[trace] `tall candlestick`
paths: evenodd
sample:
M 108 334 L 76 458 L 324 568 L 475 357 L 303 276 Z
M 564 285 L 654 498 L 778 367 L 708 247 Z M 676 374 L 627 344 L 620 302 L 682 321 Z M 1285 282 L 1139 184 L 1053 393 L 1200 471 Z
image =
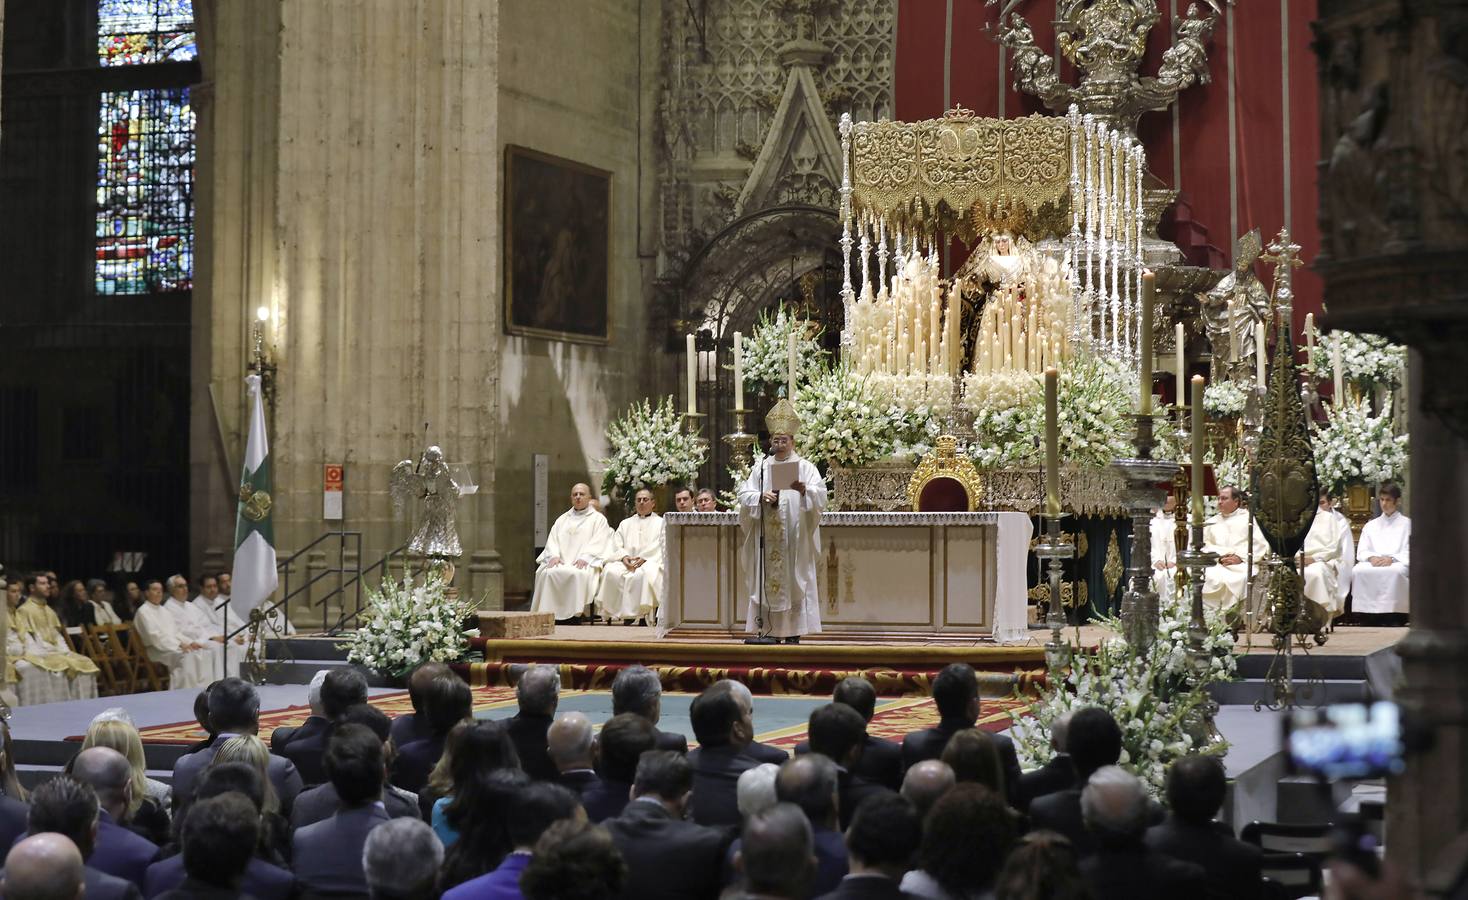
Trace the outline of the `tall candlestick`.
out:
M 1204 459 L 1204 428 L 1203 407 L 1204 379 L 1200 374 L 1191 378 L 1192 392 L 1191 502 L 1193 524 L 1198 525 L 1203 523 Z
M 1313 366 L 1313 357 L 1315 346 L 1315 332 L 1314 317 L 1313 313 L 1307 313 L 1305 319 L 1305 338 L 1307 346 L 1307 365 Z
M 1176 405 L 1180 409 L 1185 408 L 1187 404 L 1185 358 L 1185 338 L 1184 325 L 1180 322 L 1175 325 L 1175 363 L 1176 367 L 1175 384 Z
M 735 409 L 744 409 L 743 363 L 742 358 L 742 333 L 737 331 L 734 334 L 734 359 L 733 363 L 735 386 Z M 862 340 L 865 344 L 865 332 L 862 332 Z
M 1332 344 L 1332 362 L 1334 381 L 1334 402 L 1338 404 L 1344 402 L 1344 390 L 1343 367 L 1341 353 L 1341 343 L 1338 335 Z
M 1256 359 L 1256 382 L 1258 386 L 1265 387 L 1267 380 L 1267 365 L 1266 361 L 1267 355 L 1266 342 L 1267 344 L 1265 325 L 1261 322 L 1256 324 L 1255 329 Z
M 787 358 L 787 396 L 793 404 L 795 396 L 797 365 L 797 358 L 796 337 L 793 332 L 788 335 Z
M 686 339 L 686 364 L 687 414 L 692 415 L 696 414 L 696 359 L 695 338 L 694 334 L 687 334 Z
M 1046 515 L 1053 517 L 1058 516 L 1061 511 L 1058 464 L 1058 373 L 1055 367 L 1045 369 L 1045 442 L 1046 464 Z
M 1142 278 L 1142 292 L 1141 297 L 1139 355 L 1140 361 L 1140 376 L 1139 415 L 1150 415 L 1152 411 L 1153 336 L 1153 310 L 1155 286 L 1155 275 L 1150 271 L 1145 271 Z

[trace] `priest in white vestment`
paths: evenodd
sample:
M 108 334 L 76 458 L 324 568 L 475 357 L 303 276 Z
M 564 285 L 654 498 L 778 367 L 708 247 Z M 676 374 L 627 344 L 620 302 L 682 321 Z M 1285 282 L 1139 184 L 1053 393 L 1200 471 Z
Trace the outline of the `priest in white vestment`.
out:
M 1328 492 L 1322 490 L 1319 495 L 1319 507 L 1303 544 L 1300 561 L 1303 570 L 1304 596 L 1321 605 L 1333 617 L 1343 612 L 1343 600 L 1339 588 L 1339 582 L 1342 547 L 1342 530 L 1349 531 L 1344 519 L 1334 513 Z
M 655 511 L 655 501 L 651 490 L 644 488 L 636 492 L 634 502 L 635 514 L 623 520 L 616 529 L 612 557 L 603 567 L 601 584 L 597 598 L 598 614 L 609 619 L 626 619 L 651 618 L 660 603 L 663 581 L 664 526 L 662 518 Z
M 552 612 L 556 620 L 566 620 L 585 615 L 596 599 L 603 563 L 614 554 L 615 535 L 602 513 L 592 508 L 590 487 L 585 484 L 576 484 L 571 491 L 572 508 L 558 517 L 547 538 L 546 546 L 538 557 L 532 611 Z
M 135 612 L 133 622 L 134 633 L 143 643 L 148 659 L 169 668 L 171 689 L 203 687 L 215 679 L 214 643 L 206 641 L 202 643 L 187 636 L 179 627 L 177 618 L 164 605 L 164 593 L 162 583 L 155 580 L 148 583 L 144 595 L 144 601 Z
M 1399 511 L 1400 487 L 1388 481 L 1377 492 L 1382 515 L 1366 523 L 1362 530 L 1352 577 L 1352 612 L 1368 614 L 1409 614 L 1409 549 L 1411 533 L 1411 520 Z
M 202 609 L 188 600 L 189 588 L 187 579 L 180 575 L 175 575 L 168 578 L 165 584 L 169 597 L 163 607 L 173 615 L 180 631 L 184 636 L 207 647 L 212 651 L 213 679 L 228 677 L 238 677 L 243 648 L 234 646 L 230 648 L 228 666 L 224 664 L 222 647 L 225 641 L 223 626 Z
M 1219 562 L 1205 570 L 1203 600 L 1217 608 L 1227 608 L 1243 598 L 1247 591 L 1250 572 L 1258 573 L 1261 561 L 1271 550 L 1262 531 L 1244 506 L 1242 493 L 1234 486 L 1223 486 L 1219 491 L 1218 512 L 1205 522 L 1203 539 L 1205 551 L 1219 554 Z M 1253 536 L 1251 557 L 1250 532 Z
M 782 398 L 765 418 L 770 437 L 771 455 L 758 461 L 739 490 L 740 521 L 743 534 L 740 561 L 748 603 L 746 631 L 772 635 L 788 643 L 799 643 L 799 636 L 821 631 L 818 568 L 821 551 L 819 523 L 827 501 L 827 489 L 817 467 L 794 453 L 794 439 L 801 424 L 791 403 Z M 760 560 L 761 530 L 764 538 L 764 559 Z M 795 478 L 783 477 L 793 463 Z
M 1355 539 L 1350 520 L 1333 505 L 1331 513 L 1341 526 L 1341 537 L 1337 592 L 1339 608 L 1343 611 L 1352 586 L 1355 557 Z
M 229 599 L 221 595 L 217 576 L 206 575 L 200 579 L 200 591 L 189 604 L 207 617 L 221 635 L 230 635 L 244 626 L 245 622 L 229 605 Z M 246 633 L 242 632 L 234 638 L 236 644 L 243 645 L 247 638 Z
M 1176 496 L 1168 494 L 1163 507 L 1155 511 L 1150 523 L 1150 538 L 1154 588 L 1161 603 L 1171 602 L 1175 588 L 1175 579 L 1177 567 L 1176 520 L 1174 513 L 1176 508 Z

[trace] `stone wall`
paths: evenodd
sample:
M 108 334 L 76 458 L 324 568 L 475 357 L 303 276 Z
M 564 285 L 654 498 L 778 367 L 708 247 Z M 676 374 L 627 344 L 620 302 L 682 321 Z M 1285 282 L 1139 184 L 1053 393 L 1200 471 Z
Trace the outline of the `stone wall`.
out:
M 602 0 L 577 4 L 575 16 L 548 16 L 542 3 L 518 0 L 500 5 L 498 171 L 502 171 L 505 145 L 518 145 L 612 172 L 609 343 L 603 346 L 507 335 L 501 336 L 500 440 L 495 481 L 498 490 L 496 520 L 504 566 L 505 589 L 515 600 L 533 586 L 534 556 L 532 455 L 548 454 L 548 524 L 566 508 L 571 483 L 586 479 L 599 489 L 607 425 L 631 402 L 652 390 L 651 360 L 665 349 L 647 336 L 651 256 L 644 250 L 650 229 L 653 192 L 652 161 L 647 150 L 653 112 L 651 89 L 657 51 L 658 3 Z

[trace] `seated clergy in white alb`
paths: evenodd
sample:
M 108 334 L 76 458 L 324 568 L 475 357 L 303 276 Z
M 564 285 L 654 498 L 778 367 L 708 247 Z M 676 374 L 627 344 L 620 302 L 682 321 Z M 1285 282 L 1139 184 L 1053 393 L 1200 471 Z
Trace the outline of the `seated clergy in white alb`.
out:
M 601 570 L 606 560 L 614 554 L 614 534 L 602 513 L 592 508 L 589 485 L 578 483 L 571 490 L 572 508 L 558 517 L 547 538 L 546 546 L 538 557 L 532 611 L 552 613 L 557 620 L 565 620 L 584 615 L 597 596 Z
M 1366 523 L 1362 530 L 1352 577 L 1352 609 L 1354 613 L 1375 614 L 1407 614 L 1409 610 L 1409 549 L 1411 534 L 1411 520 L 1398 510 L 1401 490 L 1395 483 L 1385 482 L 1377 492 L 1382 515 Z
M 821 631 L 818 568 L 821 556 L 820 521 L 827 502 L 827 489 L 816 466 L 794 453 L 794 440 L 801 424 L 790 401 L 781 398 L 767 416 L 771 455 L 758 461 L 738 491 L 742 538 L 740 561 L 748 603 L 746 631 L 767 633 L 788 643 L 799 643 L 799 636 Z M 764 559 L 759 555 L 763 533 Z
M 1250 572 L 1258 573 L 1260 561 L 1269 553 L 1270 547 L 1262 531 L 1249 515 L 1243 494 L 1235 486 L 1220 487 L 1218 498 L 1218 512 L 1206 521 L 1203 538 L 1205 551 L 1219 554 L 1219 562 L 1205 570 L 1203 599 L 1215 607 L 1226 608 L 1245 597 Z
M 1351 523 L 1339 509 L 1333 507 L 1331 513 L 1340 525 L 1340 545 L 1337 593 L 1337 609 L 1344 611 L 1347 598 L 1350 594 L 1353 578 L 1353 570 L 1355 559 L 1355 540 Z
M 663 580 L 664 523 L 655 510 L 655 501 L 651 491 L 643 487 L 635 493 L 635 514 L 623 520 L 616 529 L 612 559 L 604 564 L 597 604 L 599 614 L 609 619 L 634 619 L 652 616 L 660 602 Z
M 145 585 L 144 602 L 134 613 L 133 628 L 142 642 L 149 659 L 168 668 L 171 689 L 202 687 L 215 680 L 214 644 L 208 641 L 200 642 L 185 635 L 180 629 L 174 615 L 165 608 L 162 582 L 154 580 Z
M 1344 519 L 1334 514 L 1328 492 L 1322 489 L 1319 493 L 1319 506 L 1302 548 L 1300 561 L 1303 571 L 1304 593 L 1307 598 L 1319 604 L 1333 616 L 1338 615 L 1343 611 L 1343 602 L 1339 587 L 1342 546 L 1342 530 L 1349 531 Z
M 230 646 L 228 664 L 223 660 L 224 628 L 199 607 L 189 601 L 189 587 L 186 577 L 176 574 L 165 580 L 165 588 L 169 596 L 164 605 L 165 609 L 173 615 L 180 631 L 184 636 L 213 650 L 213 678 L 238 677 L 240 660 L 243 655 L 242 645 Z M 243 642 L 243 634 L 238 639 Z
M 1155 511 L 1150 523 L 1150 533 L 1154 588 L 1161 602 L 1170 602 L 1174 593 L 1177 564 L 1176 533 L 1176 520 L 1174 514 L 1176 507 L 1176 497 L 1168 493 L 1163 508 Z

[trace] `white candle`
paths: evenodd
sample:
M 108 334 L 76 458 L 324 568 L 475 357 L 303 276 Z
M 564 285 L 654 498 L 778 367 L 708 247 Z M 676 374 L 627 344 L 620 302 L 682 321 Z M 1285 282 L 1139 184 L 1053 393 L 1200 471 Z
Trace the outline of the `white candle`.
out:
M 787 360 L 787 395 L 793 403 L 795 395 L 797 364 L 796 336 L 793 332 L 788 335 Z
M 1341 344 L 1338 336 L 1333 342 L 1331 351 L 1334 383 L 1334 402 L 1338 404 L 1344 402 L 1344 388 L 1343 369 L 1341 353 Z
M 1175 370 L 1176 404 L 1180 409 L 1187 405 L 1185 362 L 1185 338 L 1184 325 L 1180 322 L 1175 325 Z
M 733 363 L 735 386 L 735 409 L 740 410 L 744 408 L 744 402 L 743 395 L 744 391 L 742 361 L 742 333 L 737 331 L 734 334 L 734 359 Z
M 1256 378 L 1258 386 L 1263 387 L 1267 384 L 1267 348 L 1266 329 L 1264 323 L 1256 323 L 1255 330 L 1256 356 Z
M 691 415 L 696 414 L 696 359 L 695 338 L 694 334 L 687 334 L 686 339 L 686 365 L 687 413 Z
M 1305 336 L 1307 347 L 1307 364 L 1313 365 L 1313 355 L 1315 347 L 1315 329 L 1313 313 L 1307 313 L 1305 320 Z

